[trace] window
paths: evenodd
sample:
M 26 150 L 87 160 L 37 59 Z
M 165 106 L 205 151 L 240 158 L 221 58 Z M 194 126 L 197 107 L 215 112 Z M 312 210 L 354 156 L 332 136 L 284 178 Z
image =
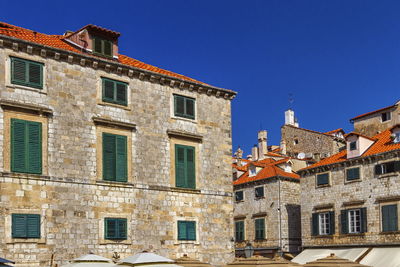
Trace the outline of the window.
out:
M 385 232 L 398 231 L 398 221 L 397 208 L 397 204 L 392 204 L 390 205 L 386 205 L 382 206 L 381 210 L 382 222 L 382 232 Z
M 321 174 L 317 174 L 317 186 L 329 185 L 329 173 L 323 173 Z
M 19 58 L 11 57 L 11 83 L 14 84 L 22 85 L 40 89 L 44 88 L 43 87 L 43 64 L 36 62 Z
M 103 179 L 109 181 L 127 182 L 127 138 L 126 136 L 104 133 L 102 134 L 103 142 Z
M 358 167 L 354 168 L 352 168 L 346 169 L 346 180 L 349 181 L 356 180 L 360 179 L 360 168 Z
M 111 41 L 103 39 L 96 37 L 94 37 L 93 42 L 94 43 L 93 48 L 94 53 L 100 55 L 108 57 L 112 57 L 113 53 L 113 44 Z
M 174 115 L 178 117 L 181 117 L 191 119 L 195 119 L 195 99 L 189 97 L 178 95 L 174 95 Z
M 115 104 L 127 106 L 127 85 L 126 83 L 113 80 L 105 78 L 102 78 L 102 99 L 104 102 L 113 103 Z
M 178 221 L 178 240 L 185 240 L 192 241 L 196 240 L 196 222 L 194 221 Z
M 354 234 L 363 233 L 367 231 L 367 219 L 366 208 L 361 208 L 357 209 L 341 210 L 341 223 L 342 233 L 345 234 L 349 234 L 347 233 Z
M 265 219 L 263 218 L 258 218 L 260 219 L 255 219 L 255 238 L 256 240 L 260 240 L 265 239 Z
M 235 201 L 240 202 L 238 201 L 243 201 L 244 197 L 244 195 L 243 191 L 236 191 L 235 194 Z
M 386 162 L 375 166 L 375 174 L 378 175 L 384 174 L 391 173 L 395 172 L 400 171 L 400 161 L 393 161 L 389 162 Z
M 384 112 L 386 113 L 382 113 L 381 116 L 382 122 L 383 122 L 387 121 L 391 119 L 391 112 Z
M 264 197 L 264 187 L 262 186 L 260 187 L 256 187 L 255 190 L 255 196 L 256 198 L 260 198 Z
M 243 241 L 244 239 L 244 221 L 236 221 L 235 224 L 235 241 Z
M 351 142 L 350 141 L 349 148 L 351 151 L 353 150 L 356 150 L 357 148 L 357 142 L 355 141 Z
M 38 214 L 12 214 L 12 238 L 40 238 L 40 215 Z
M 104 225 L 105 232 L 104 237 L 105 235 L 105 239 L 126 240 L 127 238 L 127 219 L 125 218 L 105 218 L 104 223 L 105 221 L 105 227 Z
M 11 119 L 11 171 L 16 172 L 25 173 L 42 174 L 42 124 L 39 122 L 28 121 L 17 119 Z
M 195 147 L 175 144 L 175 161 L 176 183 L 176 187 L 185 188 L 195 189 L 196 185 L 195 184 L 196 177 L 195 172 Z
M 294 139 L 294 143 L 293 141 L 294 145 L 297 145 L 299 143 L 298 139 Z
M 394 136 L 393 143 L 400 143 L 400 132 L 396 132 L 398 133 L 394 133 Z
M 256 167 L 254 166 L 250 166 L 249 169 L 249 176 L 252 177 L 256 175 Z
M 333 235 L 335 231 L 335 218 L 334 211 L 330 211 L 326 212 L 316 213 L 312 214 L 312 234 L 313 236 L 324 235 Z

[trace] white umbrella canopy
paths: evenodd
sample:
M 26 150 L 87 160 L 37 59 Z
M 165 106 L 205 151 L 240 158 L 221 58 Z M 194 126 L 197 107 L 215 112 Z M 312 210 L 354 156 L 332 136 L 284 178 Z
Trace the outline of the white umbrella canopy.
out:
M 174 261 L 165 257 L 149 252 L 143 252 L 132 256 L 126 257 L 128 258 L 123 259 L 118 263 L 114 266 L 116 267 L 131 266 L 143 266 L 141 265 L 148 267 L 182 267 L 182 266 L 174 264 Z
M 115 266 L 110 259 L 105 258 L 97 255 L 92 254 L 89 254 L 82 256 L 73 260 L 69 264 L 61 266 L 62 267 L 113 267 Z

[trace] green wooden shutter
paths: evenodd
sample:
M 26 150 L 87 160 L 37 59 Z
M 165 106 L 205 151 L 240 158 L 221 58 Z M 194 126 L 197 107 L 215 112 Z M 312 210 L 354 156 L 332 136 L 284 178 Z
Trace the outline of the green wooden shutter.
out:
M 367 232 L 367 208 L 362 208 L 360 209 L 361 219 L 361 233 L 363 233 Z
M 117 84 L 116 82 L 116 101 L 118 104 L 127 105 L 127 84 L 118 82 Z
M 42 172 L 42 135 L 41 130 L 42 126 L 41 123 L 35 122 L 27 122 L 28 150 L 27 148 L 28 153 L 27 158 L 28 156 L 28 172 L 31 173 L 41 174 Z
M 26 122 L 21 120 L 15 119 L 11 119 L 11 170 L 15 172 L 25 172 L 27 168 L 26 153 L 27 153 L 26 148 L 26 142 L 27 144 L 26 135 L 26 126 L 27 128 Z
M 312 214 L 311 227 L 311 231 L 313 236 L 319 235 L 319 213 L 314 213 Z
M 27 63 L 26 61 L 15 58 L 11 58 L 11 83 L 16 84 L 25 84 L 27 81 L 27 70 L 28 68 Z
M 347 169 L 346 172 L 346 176 L 347 180 L 356 180 L 360 178 L 360 173 L 359 168 L 350 168 L 352 169 Z
M 30 238 L 40 238 L 40 215 L 36 214 L 28 214 L 26 215 L 27 221 L 26 219 L 27 227 L 27 237 Z
M 382 170 L 381 164 L 377 164 L 379 165 L 375 165 L 375 175 L 379 175 L 383 173 Z
M 195 100 L 190 98 L 186 98 L 185 101 L 185 114 L 186 114 L 188 118 L 194 119 L 195 117 Z
M 262 218 L 255 220 L 255 239 L 259 239 L 258 240 L 266 238 L 265 237 L 265 220 Z
M 186 222 L 187 236 L 187 240 L 196 240 L 196 222 L 194 221 L 188 221 Z
M 94 45 L 93 49 L 95 53 L 97 53 L 101 54 L 102 52 L 102 40 L 98 38 L 94 38 Z
M 108 102 L 114 102 L 114 96 L 115 86 L 115 82 L 111 81 L 112 80 L 104 79 L 103 77 L 102 81 L 103 87 L 103 101 Z
M 175 145 L 175 163 L 176 183 L 176 187 L 186 187 L 185 171 L 186 167 L 185 160 L 185 150 L 184 146 L 179 145 Z
M 104 55 L 108 56 L 112 56 L 112 42 L 107 40 L 103 40 L 103 47 Z
M 400 161 L 395 161 L 394 164 L 394 171 L 400 171 Z
M 120 135 L 116 136 L 116 181 L 125 182 L 127 181 L 127 137 L 125 136 L 118 136 Z
M 111 134 L 103 133 L 103 178 L 104 180 L 108 180 L 115 181 L 115 176 L 116 172 L 115 168 L 116 156 L 116 136 Z
M 178 116 L 184 116 L 185 110 L 185 101 L 183 97 L 181 96 L 176 95 L 174 96 L 175 108 L 175 115 Z
M 29 85 L 34 87 L 41 88 L 43 87 L 43 65 L 39 63 L 31 62 L 29 62 L 28 65 L 28 70 L 29 68 L 28 75 L 28 81 L 27 81 Z
M 330 227 L 330 234 L 333 235 L 335 234 L 335 212 L 333 211 L 329 211 Z
M 117 234 L 118 239 L 127 239 L 127 219 L 118 219 L 117 222 L 118 236 Z
M 187 225 L 185 221 L 178 221 L 178 240 L 186 240 L 187 234 Z
M 324 173 L 322 174 L 318 174 L 317 177 L 317 183 L 318 187 L 320 185 L 324 185 L 329 184 L 329 175 L 328 173 Z
M 12 214 L 12 237 L 15 238 L 23 238 L 27 237 L 26 216 L 27 215 L 19 214 Z
M 188 188 L 195 189 L 196 185 L 195 165 L 195 148 L 193 147 L 186 147 L 186 180 L 187 180 L 186 184 Z
M 383 232 L 396 231 L 398 230 L 398 225 L 397 208 L 397 204 L 392 204 L 394 205 L 388 205 L 382 206 L 382 230 Z
M 105 218 L 105 238 L 108 239 L 115 239 L 117 236 L 117 220 L 113 218 Z
M 341 220 L 341 233 L 344 234 L 348 234 L 348 210 L 341 210 L 341 216 L 340 214 Z

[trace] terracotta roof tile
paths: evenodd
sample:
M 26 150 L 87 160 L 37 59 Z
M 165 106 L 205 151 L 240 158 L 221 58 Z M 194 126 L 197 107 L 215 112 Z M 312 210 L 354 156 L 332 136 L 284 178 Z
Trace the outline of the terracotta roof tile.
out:
M 397 102 L 396 104 L 389 106 L 376 110 L 362 114 L 350 119 L 350 121 L 353 121 L 360 118 L 376 113 L 392 108 L 396 106 L 397 106 Z
M 324 133 L 327 134 L 331 135 L 338 132 L 342 132 L 340 131 L 344 132 L 343 128 L 340 128 L 330 131 Z

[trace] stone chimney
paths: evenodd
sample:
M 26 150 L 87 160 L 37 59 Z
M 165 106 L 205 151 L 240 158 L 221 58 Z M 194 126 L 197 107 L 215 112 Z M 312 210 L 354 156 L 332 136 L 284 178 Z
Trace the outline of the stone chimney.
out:
M 293 125 L 291 126 L 299 127 L 299 123 L 298 122 L 296 117 L 295 119 L 294 111 L 291 109 L 287 109 L 289 110 L 285 111 L 285 125 Z
M 286 141 L 282 139 L 280 144 L 281 154 L 286 155 L 287 151 L 286 146 Z
M 258 153 L 259 155 L 258 150 L 257 144 L 256 146 L 255 144 L 252 148 L 252 159 L 253 161 L 257 161 L 258 159 Z
M 239 146 L 238 148 L 234 154 L 235 158 L 235 161 L 234 162 L 238 164 L 239 166 L 243 165 L 241 163 L 242 155 L 243 157 L 243 152 Z
M 267 140 L 267 132 L 266 130 L 262 130 L 258 132 L 258 150 L 259 154 L 258 157 L 260 160 L 264 159 L 266 154 L 268 153 Z

